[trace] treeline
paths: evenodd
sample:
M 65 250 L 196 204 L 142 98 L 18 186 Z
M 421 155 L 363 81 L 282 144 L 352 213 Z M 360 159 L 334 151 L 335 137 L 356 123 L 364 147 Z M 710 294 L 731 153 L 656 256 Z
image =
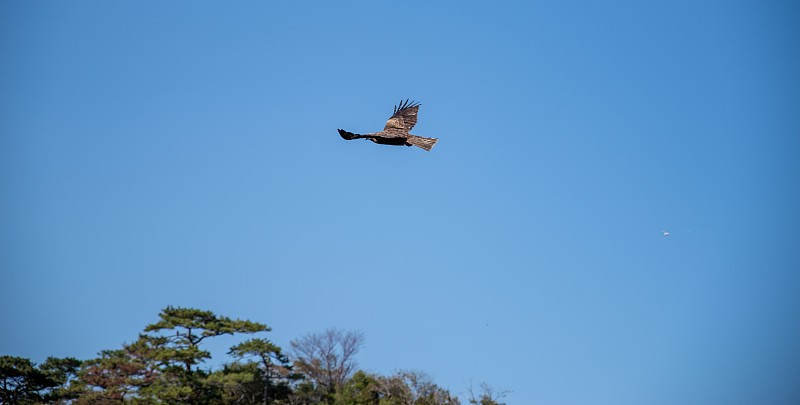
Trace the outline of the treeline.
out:
M 204 405 L 208 404 L 367 405 L 461 405 L 460 400 L 446 389 L 438 386 L 428 374 L 416 371 L 400 371 L 390 375 L 380 375 L 357 370 L 355 356 L 364 342 L 364 334 L 331 329 L 318 333 L 311 333 L 291 341 L 290 354 L 264 337 L 252 337 L 230 348 L 232 361 L 215 370 L 201 368 L 200 364 L 212 356 L 202 345 L 209 339 L 222 335 L 256 334 L 272 330 L 264 324 L 218 316 L 209 311 L 168 306 L 160 312 L 158 322 L 146 326 L 136 341 L 116 350 L 103 350 L 96 359 L 83 361 L 73 358 L 50 358 L 38 365 L 23 357 L 0 356 L 0 404 L 19 404 L 175 404 Z M 478 405 L 506 405 L 498 401 L 505 395 L 482 383 L 477 393 L 469 389 L 468 403 Z

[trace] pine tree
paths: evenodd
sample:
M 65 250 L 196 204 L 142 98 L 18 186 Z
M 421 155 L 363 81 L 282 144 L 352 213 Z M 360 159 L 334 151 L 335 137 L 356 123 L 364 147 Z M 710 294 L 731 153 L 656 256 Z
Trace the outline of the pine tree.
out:
M 146 326 L 145 332 L 157 332 L 157 334 L 140 334 L 140 342 L 153 348 L 151 355 L 153 359 L 159 363 L 162 374 L 158 384 L 151 387 L 150 391 L 165 403 L 184 403 L 195 404 L 210 403 L 220 396 L 216 386 L 206 383 L 209 373 L 198 368 L 198 364 L 211 357 L 210 353 L 199 346 L 207 338 L 228 334 L 265 332 L 272 330 L 264 324 L 218 316 L 209 311 L 168 306 L 159 313 L 160 321 Z

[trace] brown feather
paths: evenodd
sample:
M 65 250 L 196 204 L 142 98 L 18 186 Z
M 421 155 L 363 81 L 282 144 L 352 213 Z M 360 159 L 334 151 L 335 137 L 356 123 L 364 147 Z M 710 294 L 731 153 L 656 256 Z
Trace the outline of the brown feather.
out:
M 430 151 L 433 146 L 435 145 L 438 140 L 437 138 L 433 138 L 421 137 L 413 135 L 409 135 L 406 141 L 408 144 L 416 146 L 426 150 L 426 151 Z

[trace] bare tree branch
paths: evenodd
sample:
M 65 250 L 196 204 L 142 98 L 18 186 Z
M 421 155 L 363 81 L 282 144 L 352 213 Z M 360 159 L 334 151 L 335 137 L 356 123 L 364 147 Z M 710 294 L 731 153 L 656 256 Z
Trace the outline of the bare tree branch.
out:
M 469 393 L 468 403 L 476 405 L 505 405 L 505 403 L 499 401 L 507 395 L 511 391 L 505 390 L 498 390 L 484 382 L 480 383 L 480 390 L 477 398 L 474 392 L 472 383 L 470 382 L 468 389 Z
M 334 392 L 335 388 L 342 386 L 353 373 L 357 365 L 354 357 L 360 349 L 364 342 L 364 334 L 360 332 L 349 331 L 345 332 L 336 328 L 332 328 L 320 333 L 310 333 L 292 341 L 291 344 L 297 370 L 304 374 L 318 387 L 329 393 Z

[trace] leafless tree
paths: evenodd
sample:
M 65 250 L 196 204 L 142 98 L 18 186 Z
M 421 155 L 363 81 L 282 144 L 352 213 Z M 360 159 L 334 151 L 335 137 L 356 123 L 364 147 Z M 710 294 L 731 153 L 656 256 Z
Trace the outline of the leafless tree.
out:
M 472 384 L 471 382 L 469 386 L 469 404 L 482 405 L 505 405 L 504 403 L 499 401 L 507 395 L 511 391 L 503 390 L 498 390 L 484 382 L 479 385 L 480 389 L 477 398 L 474 392 Z
M 360 332 L 344 331 L 332 327 L 320 333 L 310 333 L 291 341 L 296 370 L 308 377 L 317 387 L 327 393 L 333 393 L 336 387 L 342 386 L 354 372 L 357 366 L 354 357 L 364 343 L 364 334 Z
M 379 393 L 382 398 L 392 398 L 395 403 L 406 405 L 461 405 L 457 397 L 452 397 L 448 390 L 442 388 L 435 384 L 432 377 L 424 372 L 412 370 L 399 371 L 391 376 L 379 377 Z

